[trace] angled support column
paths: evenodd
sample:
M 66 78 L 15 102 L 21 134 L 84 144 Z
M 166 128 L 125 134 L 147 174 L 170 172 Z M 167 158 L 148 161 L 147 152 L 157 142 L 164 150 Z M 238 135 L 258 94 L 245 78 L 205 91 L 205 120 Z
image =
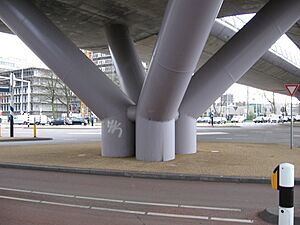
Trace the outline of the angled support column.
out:
M 299 90 L 295 93 L 295 97 L 300 101 L 300 91 Z
M 127 108 L 133 104 L 131 100 L 115 85 L 68 39 L 63 34 L 58 28 L 29 1 L 17 0 L 0 0 L 0 18 L 14 33 L 18 35 L 27 46 L 50 68 L 67 84 L 70 88 L 100 119 L 104 119 L 103 125 L 102 156 L 129 156 L 134 154 L 134 128 L 133 123 L 127 119 Z
M 147 78 L 142 90 L 138 103 L 136 123 L 136 157 L 138 160 L 153 161 L 165 161 L 175 159 L 175 120 L 178 113 L 178 109 L 187 87 L 195 68 L 217 14 L 222 4 L 222 0 L 186 0 L 184 1 L 178 0 L 169 1 L 156 46 Z
M 275 0 L 270 1 L 237 33 L 213 56 L 208 61 L 208 62 L 199 69 L 192 78 L 179 110 L 180 115 L 176 127 L 176 132 L 177 136 L 176 143 L 176 153 L 192 153 L 196 152 L 196 144 L 189 143 L 196 139 L 185 138 L 184 133 L 194 133 L 195 125 L 189 127 L 181 125 L 189 122 L 192 117 L 195 120 L 223 93 L 234 83 L 240 79 L 251 67 L 271 46 L 282 35 L 300 18 L 300 0 L 287 0 L 285 1 Z M 184 146 L 194 146 L 194 149 L 188 149 Z
M 145 71 L 136 51 L 135 50 L 134 45 L 130 37 L 128 29 L 126 25 L 120 24 L 110 24 L 105 27 L 106 34 L 111 53 L 116 64 L 115 65 L 121 83 L 121 87 L 126 94 L 136 103 L 137 103 L 144 81 L 145 77 Z

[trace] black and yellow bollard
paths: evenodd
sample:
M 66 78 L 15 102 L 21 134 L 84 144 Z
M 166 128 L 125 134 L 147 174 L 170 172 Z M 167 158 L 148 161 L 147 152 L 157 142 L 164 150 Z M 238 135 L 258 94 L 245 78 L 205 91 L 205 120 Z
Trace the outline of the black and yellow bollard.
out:
M 33 137 L 36 138 L 37 136 L 37 127 L 35 123 L 33 126 Z
M 278 225 L 293 225 L 294 223 L 294 165 L 287 163 L 282 163 L 275 168 L 272 174 L 272 188 L 279 191 L 279 206 L 278 221 Z

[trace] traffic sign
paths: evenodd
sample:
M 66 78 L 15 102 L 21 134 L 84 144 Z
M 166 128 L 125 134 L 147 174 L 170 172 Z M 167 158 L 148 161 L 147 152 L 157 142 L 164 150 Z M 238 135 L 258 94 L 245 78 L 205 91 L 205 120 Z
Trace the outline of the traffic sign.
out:
M 291 97 L 292 96 L 296 93 L 296 92 L 299 87 L 299 84 L 285 84 L 285 87 L 288 91 Z

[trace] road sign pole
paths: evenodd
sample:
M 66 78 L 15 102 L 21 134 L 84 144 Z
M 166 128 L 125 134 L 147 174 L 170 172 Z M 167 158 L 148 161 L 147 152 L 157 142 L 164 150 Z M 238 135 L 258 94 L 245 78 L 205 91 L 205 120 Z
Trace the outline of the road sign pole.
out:
M 286 88 L 288 92 L 291 97 L 291 109 L 290 113 L 291 117 L 290 128 L 290 149 L 294 148 L 293 147 L 293 109 L 292 98 L 293 96 L 296 92 L 300 85 L 300 84 L 285 84 L 285 88 Z
M 290 149 L 294 148 L 293 147 L 293 108 L 292 99 L 292 95 L 291 98 L 291 116 L 290 131 Z
M 14 137 L 14 119 L 13 115 L 14 107 L 14 75 L 15 74 L 11 73 L 10 86 L 11 95 L 10 104 L 10 137 Z

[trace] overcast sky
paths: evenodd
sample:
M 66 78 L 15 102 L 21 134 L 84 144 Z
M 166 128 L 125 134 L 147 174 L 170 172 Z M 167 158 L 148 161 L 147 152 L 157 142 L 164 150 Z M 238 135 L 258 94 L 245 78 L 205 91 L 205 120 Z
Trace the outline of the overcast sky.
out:
M 32 66 L 46 68 L 46 66 L 29 48 L 15 35 L 3 33 L 0 32 L 0 57 L 10 57 L 27 60 L 28 66 Z

